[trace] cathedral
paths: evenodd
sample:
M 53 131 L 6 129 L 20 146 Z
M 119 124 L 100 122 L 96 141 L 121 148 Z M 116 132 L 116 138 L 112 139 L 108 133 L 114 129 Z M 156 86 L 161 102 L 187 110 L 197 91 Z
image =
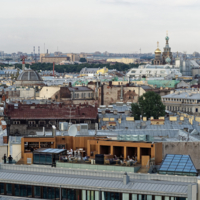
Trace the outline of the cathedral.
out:
M 166 42 L 166 45 L 165 45 L 163 53 L 161 51 L 159 48 L 159 42 L 157 42 L 157 49 L 155 51 L 155 59 L 153 60 L 153 64 L 156 65 L 163 65 L 168 64 L 172 65 L 172 58 L 173 60 L 171 49 L 169 46 L 169 41 L 168 32 L 165 38 Z

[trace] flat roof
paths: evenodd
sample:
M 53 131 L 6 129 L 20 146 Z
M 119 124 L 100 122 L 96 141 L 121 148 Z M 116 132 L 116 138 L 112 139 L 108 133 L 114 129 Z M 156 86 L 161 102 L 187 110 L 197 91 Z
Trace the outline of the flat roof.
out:
M 90 170 L 85 170 L 58 168 L 52 168 L 37 166 L 23 166 L 11 165 L 7 166 L 2 164 L 0 166 L 0 180 L 3 180 L 4 183 L 21 184 L 54 187 L 70 188 L 77 189 L 96 190 L 118 192 L 123 192 L 141 194 L 146 194 L 157 195 L 159 192 L 159 195 L 165 196 L 167 192 L 168 196 L 183 197 L 187 197 L 188 186 L 192 184 L 197 184 L 197 177 L 170 176 L 154 174 L 144 174 L 128 173 L 129 178 L 129 182 L 125 185 L 123 181 L 124 172 L 108 172 L 97 170 L 95 172 Z

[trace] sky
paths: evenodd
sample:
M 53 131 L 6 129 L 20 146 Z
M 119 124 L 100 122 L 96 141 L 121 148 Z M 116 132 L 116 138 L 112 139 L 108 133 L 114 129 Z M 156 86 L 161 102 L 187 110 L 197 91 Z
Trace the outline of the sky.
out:
M 200 52 L 199 38 L 200 36 L 200 27 L 198 19 L 200 16 L 200 0 L 117 0 L 16 0 L 1 0 L 0 25 L 0 50 L 9 53 L 20 51 L 30 53 L 33 51 L 33 46 L 36 46 L 36 54 L 38 50 L 38 46 L 40 46 L 40 52 L 43 53 L 48 49 L 49 52 L 53 52 L 58 51 L 74 53 L 86 52 L 105 51 L 116 53 L 139 53 L 141 48 L 141 53 L 153 53 L 157 46 L 157 41 L 159 41 L 160 50 L 164 50 L 166 31 L 168 31 L 170 46 L 173 52 L 180 52 L 187 51 L 187 53 Z

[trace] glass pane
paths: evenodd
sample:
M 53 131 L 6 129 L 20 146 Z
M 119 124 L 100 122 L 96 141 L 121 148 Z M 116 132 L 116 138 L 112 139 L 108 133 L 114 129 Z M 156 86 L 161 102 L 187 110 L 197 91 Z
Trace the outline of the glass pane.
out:
M 46 164 L 52 164 L 52 154 L 46 154 Z
M 147 200 L 152 200 L 152 195 L 147 195 Z
M 162 196 L 155 196 L 155 200 L 162 200 Z
M 33 161 L 35 164 L 39 163 L 39 157 L 40 159 L 39 154 L 34 154 Z
M 139 200 L 146 200 L 146 195 L 139 195 Z
M 27 195 L 26 186 L 24 185 L 20 185 L 20 196 L 22 197 L 26 197 Z
M 28 185 L 27 188 L 27 195 L 28 197 L 32 197 L 32 186 Z
M 54 188 L 50 188 L 46 189 L 48 190 L 48 199 L 55 199 L 55 192 Z
M 75 198 L 75 191 L 72 189 L 68 189 L 67 192 L 67 200 L 74 200 Z
M 40 164 L 45 164 L 45 154 L 40 154 Z
M 43 187 L 43 198 L 46 199 L 47 199 L 47 187 Z
M 0 194 L 4 194 L 4 183 L 0 183 Z
M 15 196 L 20 196 L 19 190 L 20 191 L 18 183 L 17 185 L 16 183 L 14 188 L 15 192 Z
M 120 193 L 115 193 L 115 200 L 120 200 Z
M 55 188 L 55 194 L 56 200 L 59 200 L 60 199 L 59 192 L 60 194 L 59 189 L 59 188 Z
M 36 198 L 40 198 L 41 196 L 41 187 L 37 186 L 35 186 L 34 189 L 34 195 Z
M 86 200 L 86 190 L 82 190 L 82 200 Z
M 6 184 L 6 194 L 8 195 L 12 195 L 12 184 Z
M 94 191 L 91 191 L 91 200 L 94 200 Z
M 111 200 L 115 200 L 115 193 L 111 192 Z
M 62 189 L 62 200 L 66 200 L 67 198 L 66 189 Z
M 75 190 L 76 196 L 76 198 L 74 199 L 81 200 L 81 195 L 80 197 L 81 190 Z
M 132 194 L 132 200 L 137 200 L 137 194 Z
M 90 200 L 90 191 L 87 191 L 87 200 Z
M 165 197 L 165 200 L 170 200 L 169 197 Z
M 106 200 L 111 200 L 111 193 L 109 192 L 105 192 L 107 193 L 107 197 Z

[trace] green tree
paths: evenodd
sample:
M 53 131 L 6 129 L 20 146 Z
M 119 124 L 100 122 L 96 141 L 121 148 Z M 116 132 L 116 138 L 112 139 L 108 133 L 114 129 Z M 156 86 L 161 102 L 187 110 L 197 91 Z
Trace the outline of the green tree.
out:
M 148 91 L 140 97 L 139 96 L 138 104 L 131 104 L 132 114 L 137 121 L 140 117 L 141 114 L 144 117 L 150 118 L 152 116 L 155 118 L 153 119 L 158 119 L 158 117 L 166 115 L 165 114 L 165 107 L 162 102 L 161 99 L 160 95 L 159 95 L 152 91 Z

